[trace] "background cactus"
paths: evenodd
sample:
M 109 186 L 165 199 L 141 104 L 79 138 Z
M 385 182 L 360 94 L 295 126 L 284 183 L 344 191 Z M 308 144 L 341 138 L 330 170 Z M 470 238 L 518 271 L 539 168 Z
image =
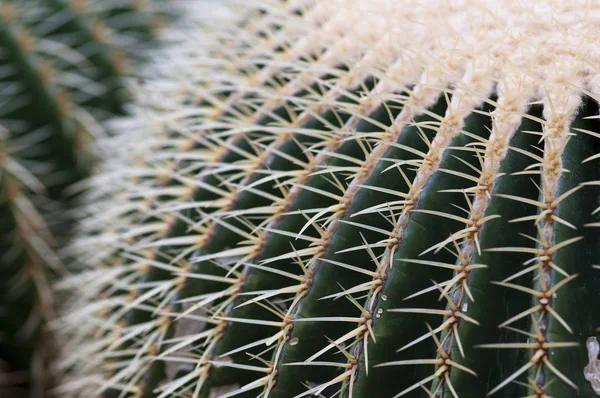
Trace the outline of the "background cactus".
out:
M 102 141 L 103 165 L 90 181 L 86 204 L 80 211 L 80 234 L 70 249 L 82 271 L 62 281 L 56 288 L 73 292 L 54 324 L 63 352 L 57 368 L 66 375 L 57 390 L 60 396 L 153 397 L 422 397 L 540 397 L 597 396 L 595 333 L 600 322 L 598 258 L 599 155 L 598 84 L 600 6 L 592 2 L 540 1 L 526 4 L 516 1 L 258 0 L 247 2 L 192 2 L 180 41 L 162 52 L 135 90 L 134 117 L 113 122 L 115 136 Z
M 70 1 L 64 0 L 4 1 L 0 2 L 0 396 L 42 396 L 50 378 L 45 366 L 54 351 L 52 340 L 43 325 L 53 317 L 53 298 L 49 280 L 66 272 L 55 250 L 64 243 L 69 231 L 68 205 L 72 198 L 66 201 L 64 188 L 89 174 L 94 154 L 92 141 L 106 133 L 100 122 L 121 112 L 127 96 L 120 79 L 127 71 L 127 63 L 140 58 L 142 49 L 147 47 L 161 13 L 155 5 L 125 0 L 102 2 Z

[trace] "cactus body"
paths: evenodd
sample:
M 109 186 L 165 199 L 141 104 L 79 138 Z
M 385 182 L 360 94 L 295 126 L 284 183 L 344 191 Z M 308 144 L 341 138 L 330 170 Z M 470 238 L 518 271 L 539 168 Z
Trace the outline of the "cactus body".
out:
M 121 78 L 126 72 L 124 62 L 133 57 L 134 50 L 148 42 L 151 32 L 148 21 L 133 17 L 149 18 L 152 14 L 128 1 L 104 2 L 103 8 L 83 1 L 50 0 L 46 1 L 4 1 L 0 3 L 0 395 L 42 397 L 51 379 L 46 365 L 53 355 L 53 341 L 44 325 L 53 317 L 53 296 L 49 280 L 63 274 L 65 269 L 56 251 L 59 244 L 63 244 L 72 222 L 67 210 L 72 198 L 66 199 L 65 188 L 89 174 L 94 154 L 93 141 L 105 133 L 101 121 L 120 113 L 126 98 Z M 137 21 L 135 26 L 119 26 L 117 19 L 124 17 Z
M 71 249 L 82 272 L 64 280 L 58 288 L 74 291 L 55 324 L 64 351 L 58 366 L 66 375 L 58 391 L 65 396 L 150 397 L 429 397 L 595 397 L 597 386 L 595 333 L 600 323 L 600 273 L 593 268 L 600 260 L 598 207 L 600 196 L 598 103 L 597 38 L 600 7 L 587 1 L 576 5 L 550 0 L 533 3 L 485 1 L 359 1 L 265 0 L 232 4 L 207 2 L 215 16 L 204 19 L 203 4 L 193 4 L 188 14 L 201 16 L 189 26 L 197 31 L 158 55 L 155 66 L 137 87 L 133 117 L 115 122 L 116 136 L 103 141 L 104 164 L 89 183 L 88 202 L 81 210 L 81 232 Z

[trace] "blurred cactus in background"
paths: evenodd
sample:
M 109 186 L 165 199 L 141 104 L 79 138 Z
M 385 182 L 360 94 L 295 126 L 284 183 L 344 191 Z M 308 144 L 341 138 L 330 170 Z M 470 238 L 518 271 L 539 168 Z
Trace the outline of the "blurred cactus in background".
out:
M 0 396 L 13 397 L 24 396 L 41 397 L 49 386 L 51 377 L 46 365 L 54 354 L 53 340 L 44 324 L 54 316 L 53 297 L 49 280 L 64 275 L 65 269 L 56 249 L 65 243 L 70 231 L 72 197 L 64 189 L 90 174 L 95 155 L 94 141 L 106 134 L 101 122 L 122 112 L 128 95 L 121 80 L 148 49 L 163 14 L 156 4 L 125 0 L 107 1 L 36 0 L 14 1 L 1 0 L 0 5 Z

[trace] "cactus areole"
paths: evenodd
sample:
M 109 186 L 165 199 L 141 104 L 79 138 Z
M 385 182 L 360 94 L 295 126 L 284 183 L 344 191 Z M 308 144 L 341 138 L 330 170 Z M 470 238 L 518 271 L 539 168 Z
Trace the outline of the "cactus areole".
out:
M 199 397 L 298 398 L 302 397 L 383 398 L 414 397 L 598 397 L 600 387 L 597 331 L 600 321 L 600 185 L 600 125 L 597 101 L 600 97 L 600 3 L 595 1 L 439 0 L 254 0 L 246 1 L 191 1 L 181 30 L 168 32 L 169 46 L 155 54 L 155 62 L 133 86 L 132 116 L 112 122 L 113 136 L 99 143 L 104 160 L 88 183 L 84 206 L 79 210 L 81 231 L 69 250 L 79 270 L 56 287 L 70 294 L 54 324 L 62 350 L 57 366 L 64 378 L 56 390 L 60 397 Z

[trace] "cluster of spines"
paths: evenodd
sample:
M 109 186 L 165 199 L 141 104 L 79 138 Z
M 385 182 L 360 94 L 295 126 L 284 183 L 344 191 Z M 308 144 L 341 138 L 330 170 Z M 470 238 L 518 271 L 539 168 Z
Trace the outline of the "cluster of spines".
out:
M 435 37 L 437 44 L 423 55 L 406 54 L 395 30 L 360 15 L 350 23 L 346 14 L 331 12 L 335 5 L 301 2 L 255 2 L 261 15 L 240 30 L 263 40 L 236 42 L 237 30 L 223 32 L 222 43 L 236 43 L 223 66 L 235 65 L 212 75 L 211 57 L 221 51 L 218 39 L 195 64 L 206 64 L 202 91 L 189 97 L 172 71 L 173 83 L 158 79 L 154 94 L 180 94 L 179 101 L 144 108 L 145 92 L 141 87 L 139 117 L 151 118 L 152 123 L 107 144 L 138 152 L 113 155 L 95 181 L 111 185 L 92 192 L 107 199 L 86 208 L 85 235 L 74 248 L 93 270 L 64 284 L 95 283 L 68 311 L 58 327 L 68 332 L 64 370 L 95 354 L 87 369 L 74 369 L 64 393 L 152 396 L 222 396 L 293 396 L 345 394 L 359 397 L 382 386 L 383 366 L 401 376 L 390 385 L 400 397 L 420 388 L 430 396 L 475 396 L 487 392 L 486 377 L 492 362 L 472 368 L 463 363 L 466 351 L 511 348 L 535 349 L 524 365 L 511 371 L 518 358 L 490 380 L 497 382 L 493 394 L 532 368 L 527 386 L 537 396 L 547 396 L 559 383 L 572 387 L 575 383 L 548 360 L 550 350 L 575 348 L 572 340 L 547 341 L 547 319 L 571 329 L 551 305 L 510 314 L 503 324 L 469 315 L 478 308 L 491 308 L 489 277 L 501 276 L 500 287 L 513 287 L 527 275 L 513 269 L 522 256 L 507 255 L 514 247 L 489 245 L 501 241 L 498 230 L 512 225 L 497 220 L 515 214 L 524 235 L 533 235 L 543 248 L 523 247 L 513 251 L 545 257 L 536 267 L 543 281 L 551 263 L 541 251 L 555 252 L 577 242 L 575 238 L 556 240 L 550 230 L 573 223 L 549 211 L 579 192 L 573 187 L 558 192 L 558 180 L 565 175 L 561 162 L 566 145 L 556 145 L 553 134 L 567 136 L 572 115 L 580 110 L 572 104 L 563 109 L 562 97 L 577 102 L 582 94 L 564 86 L 564 76 L 538 76 L 505 70 L 504 56 L 525 71 L 538 55 L 520 56 L 517 39 L 502 40 L 505 26 L 485 27 L 501 44 L 486 53 L 488 42 L 453 48 L 455 37 Z M 535 343 L 487 344 L 476 328 L 495 329 L 494 336 L 525 335 L 543 339 Z M 574 276 L 538 287 L 545 296 L 561 291 Z M 426 46 L 431 36 L 421 31 L 409 38 L 415 47 Z M 537 179 L 545 201 L 532 199 L 529 178 Z M 544 117 L 527 114 L 532 101 L 543 101 Z M 531 217 L 523 207 L 542 202 L 543 215 Z M 406 357 L 390 362 L 390 343 L 396 343 Z M 530 333 L 511 326 L 533 314 Z M 419 317 L 395 315 L 421 313 L 437 324 L 427 328 Z M 391 365 L 410 365 L 420 369 L 409 376 Z M 529 139 L 536 123 L 543 125 L 540 142 Z M 78 322 L 83 313 L 93 318 L 83 332 Z M 511 299 L 505 306 L 510 312 L 524 303 Z M 95 345 L 81 345 L 90 336 L 100 337 Z M 187 48 L 173 58 L 185 61 Z M 126 205 L 115 209 L 114 199 L 124 200 Z M 109 229 L 100 227 L 109 220 L 118 221 Z M 390 10 L 367 10 L 380 17 Z M 583 66 L 576 62 L 568 72 L 574 73 Z M 472 59 L 473 46 L 484 53 Z M 510 237 L 526 246 L 519 235 Z M 353 29 L 363 23 L 370 30 Z
M 14 388 L 29 387 L 31 396 L 42 396 L 53 378 L 47 371 L 53 348 L 49 332 L 44 325 L 53 315 L 54 310 L 49 278 L 64 274 L 64 268 L 56 252 L 69 233 L 70 218 L 66 215 L 63 189 L 89 173 L 94 150 L 92 141 L 105 134 L 101 121 L 120 111 L 125 100 L 119 79 L 125 72 L 121 66 L 128 57 L 133 55 L 134 45 L 148 42 L 151 32 L 145 22 L 137 25 L 137 37 L 126 31 L 134 28 L 114 26 L 113 31 L 120 36 L 111 41 L 107 35 L 99 35 L 100 30 L 108 32 L 104 24 L 110 25 L 129 9 L 129 16 L 146 13 L 142 5 L 123 1 L 106 4 L 102 10 L 89 9 L 83 1 L 52 0 L 48 1 L 0 1 L 0 205 L 2 209 L 2 229 L 0 233 L 0 272 L 2 283 L 0 325 L 0 358 L 3 363 L 0 390 L 16 394 Z

